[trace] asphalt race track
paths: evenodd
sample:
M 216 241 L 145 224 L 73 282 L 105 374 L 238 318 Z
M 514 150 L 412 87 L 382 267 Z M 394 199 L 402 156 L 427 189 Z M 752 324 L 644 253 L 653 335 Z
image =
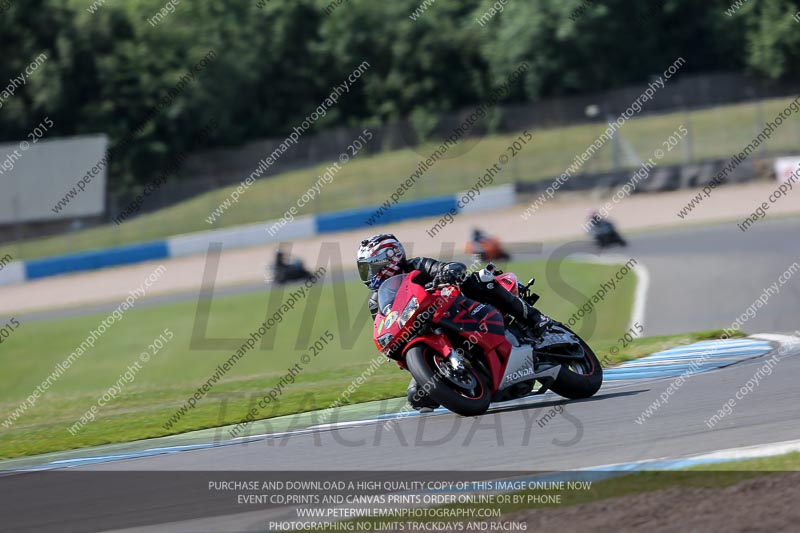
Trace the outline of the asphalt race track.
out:
M 695 330 L 729 327 L 796 261 L 800 264 L 800 218 L 759 221 L 746 232 L 741 232 L 734 222 L 635 235 L 629 254 L 643 263 L 649 271 L 651 280 L 646 311 L 646 334 L 651 335 L 674 334 Z M 800 327 L 797 312 L 800 299 L 800 278 L 789 280 L 752 319 L 748 319 L 743 329 L 749 332 L 793 332 Z
M 605 252 L 617 258 L 633 258 L 649 271 L 650 278 L 644 322 L 647 336 L 677 334 L 691 331 L 728 328 L 771 286 L 797 261 L 800 266 L 800 218 L 787 218 L 759 222 L 743 233 L 733 222 L 675 228 L 637 233 L 626 237 L 629 243 L 627 248 L 614 247 Z M 759 309 L 755 317 L 747 319 L 742 329 L 749 332 L 793 332 L 800 328 L 796 315 L 800 298 L 800 277 L 779 287 L 779 293 L 769 297 L 767 305 Z M 541 252 L 524 255 L 531 258 L 581 257 L 595 249 L 587 243 L 575 242 L 544 246 Z

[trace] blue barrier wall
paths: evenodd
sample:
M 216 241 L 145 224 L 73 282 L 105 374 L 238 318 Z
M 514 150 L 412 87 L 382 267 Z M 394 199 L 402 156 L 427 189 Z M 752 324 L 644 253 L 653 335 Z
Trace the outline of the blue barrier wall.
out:
M 25 263 L 26 280 L 34 279 L 72 272 L 91 270 L 165 258 L 169 257 L 166 241 L 156 241 L 113 248 L 27 261 Z
M 74 272 L 86 271 L 141 262 L 202 253 L 207 250 L 209 242 L 221 242 L 227 247 L 251 246 L 309 237 L 319 234 L 358 229 L 368 230 L 371 226 L 367 221 L 374 221 L 375 226 L 417 218 L 442 216 L 452 209 L 458 211 L 457 201 L 464 195 L 459 193 L 439 197 L 399 202 L 380 212 L 381 205 L 312 216 L 297 217 L 291 228 L 282 229 L 274 236 L 265 231 L 277 220 L 235 228 L 227 228 L 171 237 L 165 240 L 124 246 L 27 261 L 16 261 L 8 265 L 4 274 L 0 279 L 0 285 L 20 283 L 24 281 Z M 464 209 L 471 211 L 503 208 L 514 204 L 514 190 L 512 184 L 482 190 Z
M 398 221 L 431 216 L 440 216 L 452 209 L 457 209 L 455 195 L 446 196 L 398 203 L 383 211 L 381 216 L 374 219 L 376 226 Z M 328 214 L 321 214 L 316 217 L 316 233 L 326 233 L 370 227 L 367 221 L 378 213 L 376 206 L 342 211 Z

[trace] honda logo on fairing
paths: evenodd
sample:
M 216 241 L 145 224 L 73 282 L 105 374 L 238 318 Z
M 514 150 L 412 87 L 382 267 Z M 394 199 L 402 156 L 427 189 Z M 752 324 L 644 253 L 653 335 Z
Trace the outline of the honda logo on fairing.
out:
M 514 372 L 508 375 L 505 380 L 507 382 L 517 380 L 517 379 L 532 375 L 534 374 L 534 370 L 531 368 L 525 368 L 525 369 Z

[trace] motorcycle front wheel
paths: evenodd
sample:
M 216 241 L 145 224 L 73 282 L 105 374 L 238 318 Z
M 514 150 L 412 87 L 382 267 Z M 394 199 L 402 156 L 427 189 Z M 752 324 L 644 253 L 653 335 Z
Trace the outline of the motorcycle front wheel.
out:
M 485 413 L 489 408 L 491 397 L 486 378 L 473 368 L 466 368 L 460 371 L 453 370 L 446 358 L 426 345 L 417 345 L 410 348 L 406 354 L 406 365 L 417 383 L 417 389 L 426 393 L 436 402 L 455 413 L 464 416 L 476 416 Z

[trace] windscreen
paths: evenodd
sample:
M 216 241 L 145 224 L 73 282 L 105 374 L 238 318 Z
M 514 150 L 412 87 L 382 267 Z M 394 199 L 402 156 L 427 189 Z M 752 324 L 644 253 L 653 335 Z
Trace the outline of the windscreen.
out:
M 403 274 L 401 275 L 392 277 L 382 283 L 378 291 L 378 304 L 380 313 L 385 316 L 391 307 L 397 294 L 397 292 L 407 274 Z

